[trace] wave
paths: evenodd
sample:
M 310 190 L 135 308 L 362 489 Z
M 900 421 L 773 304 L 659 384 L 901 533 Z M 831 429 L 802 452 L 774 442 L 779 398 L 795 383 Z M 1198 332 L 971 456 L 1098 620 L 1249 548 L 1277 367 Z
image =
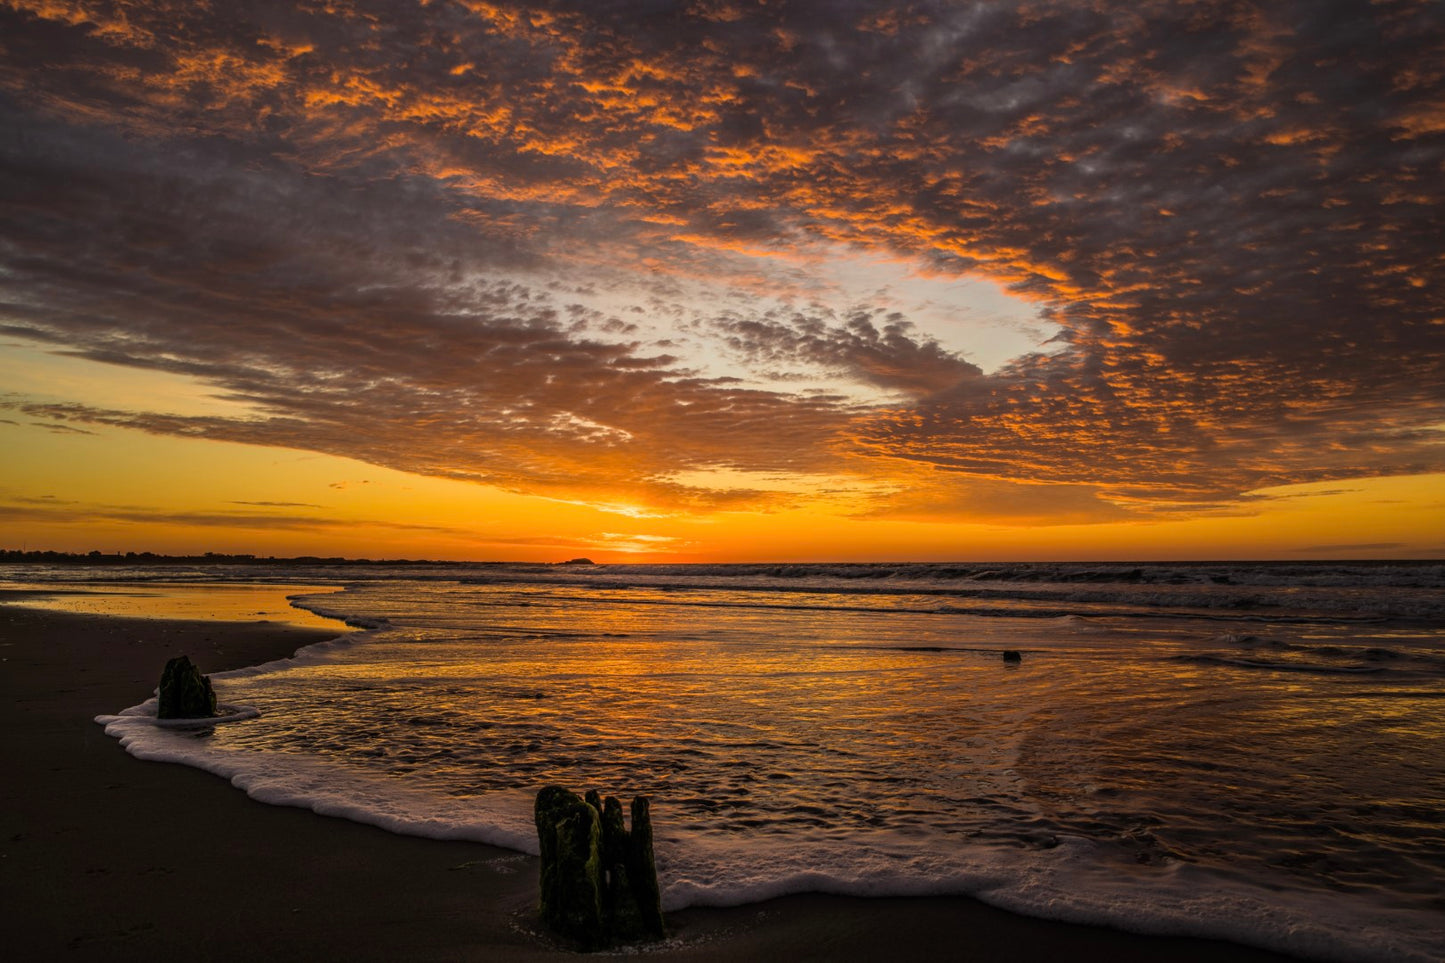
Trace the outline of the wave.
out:
M 847 591 L 767 585 L 726 587 L 729 594 L 753 596 L 745 599 L 709 598 L 710 589 L 684 586 L 698 591 L 690 598 L 676 594 L 680 586 L 640 586 L 632 582 L 600 582 L 592 587 L 611 590 L 657 588 L 667 590 L 664 597 L 648 598 L 636 593 L 612 598 L 602 595 L 580 596 L 550 595 L 550 602 L 574 601 L 591 605 L 664 606 L 698 608 L 937 615 L 961 615 L 988 618 L 1059 620 L 1083 626 L 1105 619 L 1167 619 L 1294 624 L 1349 623 L 1367 624 L 1385 621 L 1385 616 L 1371 615 L 1258 610 L 1256 603 L 1224 599 L 1195 598 L 1184 600 L 1143 595 L 1088 595 L 1062 596 L 1058 594 L 992 593 L 970 602 L 933 603 L 926 599 L 946 594 L 961 598 L 964 593 L 941 590 L 891 590 L 858 588 Z M 868 596 L 872 601 L 849 603 L 834 598 Z M 462 584 L 487 585 L 495 582 L 467 579 Z M 799 600 L 802 593 L 818 596 L 817 600 Z M 767 595 L 782 595 L 784 599 L 769 599 Z
M 1317 663 L 1266 660 L 1210 655 L 1185 655 L 1173 657 L 1175 661 L 1188 662 L 1206 665 L 1218 665 L 1249 669 L 1260 669 L 1284 672 L 1305 672 L 1323 674 L 1363 674 L 1378 673 L 1385 670 L 1383 666 L 1361 665 L 1336 665 Z
M 761 835 L 722 837 L 676 831 L 668 822 L 665 803 L 654 805 L 659 874 L 666 911 L 695 906 L 740 906 L 790 894 L 814 892 L 862 897 L 967 895 L 1012 912 L 1069 922 L 1109 926 L 1133 932 L 1229 940 L 1311 959 L 1421 963 L 1438 958 L 1440 935 L 1433 921 L 1418 912 L 1384 906 L 1326 891 L 1262 894 L 1246 881 L 1207 867 L 1171 861 L 1143 866 L 1107 850 L 1107 843 L 1063 834 L 1037 844 L 952 841 L 946 850 L 884 833 L 822 843 Z M 532 794 L 514 791 L 455 797 L 419 791 L 322 760 L 291 754 L 217 749 L 183 732 L 159 727 L 137 706 L 118 715 L 96 718 L 136 758 L 189 765 L 223 777 L 261 803 L 296 807 L 416 837 L 485 843 L 536 856 L 538 850 L 531 815 Z
M 520 564 L 224 565 L 77 566 L 0 565 L 0 580 L 28 583 L 74 582 L 100 584 L 131 582 L 358 584 L 401 580 L 425 583 L 500 584 L 548 584 L 611 590 L 644 587 L 665 591 L 719 592 L 941 597 L 940 605 L 1035 602 L 1054 605 L 1050 614 L 1093 614 L 1092 607 L 1326 617 L 1445 621 L 1445 562 L 1213 562 L 1055 563 L 639 564 L 569 565 Z
M 305 594 L 286 596 L 293 607 L 302 609 L 324 618 L 336 620 L 349 627 L 365 630 L 379 630 L 391 627 L 392 623 L 388 618 L 347 613 L 323 604 L 336 598 L 334 592 L 319 596 Z
M 1094 563 L 1065 562 L 999 563 L 857 563 L 613 564 L 566 568 L 566 574 L 600 573 L 657 577 L 696 577 L 793 581 L 823 578 L 845 581 L 1011 582 L 1251 585 L 1278 585 L 1328 587 L 1375 585 L 1426 588 L 1445 588 L 1445 562 L 1431 561 L 1291 562 L 1150 562 Z M 544 567 L 556 574 L 558 567 Z
M 1218 571 L 1209 566 L 1108 567 L 1044 565 L 1001 567 L 919 565 L 646 565 L 624 564 L 581 567 L 506 567 L 456 576 L 460 584 L 550 584 L 605 591 L 632 589 L 756 594 L 946 598 L 935 606 L 940 612 L 989 601 L 1008 606 L 1029 602 L 1054 606 L 1044 617 L 1074 614 L 1094 615 L 1091 609 L 1104 606 L 1153 612 L 1189 612 L 1354 620 L 1385 619 L 1445 620 L 1445 565 L 1391 566 L 1376 570 L 1354 567 L 1309 578 L 1291 566 L 1292 578 L 1282 577 L 1268 569 Z
M 1169 657 L 1174 661 L 1280 672 L 1302 672 L 1322 674 L 1361 675 L 1387 673 L 1393 676 L 1411 675 L 1437 677 L 1445 674 L 1445 660 L 1428 652 L 1408 652 L 1383 646 L 1312 645 L 1293 643 L 1275 639 L 1264 639 L 1251 635 L 1226 634 L 1215 638 L 1216 643 L 1231 645 L 1237 651 L 1188 653 Z

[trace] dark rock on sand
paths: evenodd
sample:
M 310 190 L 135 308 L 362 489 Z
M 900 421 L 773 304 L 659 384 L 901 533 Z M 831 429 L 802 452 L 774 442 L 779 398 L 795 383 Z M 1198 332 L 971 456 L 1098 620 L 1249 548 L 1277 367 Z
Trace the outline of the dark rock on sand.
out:
M 1007 664 L 1019 664 L 1022 660 L 1022 656 L 1020 652 L 1016 650 L 1005 650 L 1002 655 L 1003 661 Z
M 216 713 L 216 699 L 209 677 L 201 674 L 187 656 L 183 655 L 168 660 L 159 683 L 157 717 L 161 719 L 196 718 L 213 717 Z
M 621 804 L 614 796 L 604 799 L 593 789 L 583 799 L 560 787 L 548 786 L 538 794 L 534 813 L 541 846 L 541 916 L 546 927 L 588 951 L 665 934 L 653 853 L 649 806 L 646 797 L 635 798 L 632 805 L 633 830 L 626 829 Z

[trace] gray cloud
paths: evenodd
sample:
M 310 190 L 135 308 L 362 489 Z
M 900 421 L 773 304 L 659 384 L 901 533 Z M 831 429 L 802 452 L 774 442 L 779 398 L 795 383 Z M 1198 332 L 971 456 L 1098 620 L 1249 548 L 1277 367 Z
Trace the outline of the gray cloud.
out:
M 22 407 L 30 416 L 310 449 L 414 471 L 551 494 L 584 489 L 684 506 L 763 503 L 770 495 L 697 491 L 666 480 L 691 467 L 887 474 L 896 465 L 938 469 L 947 480 L 891 505 L 906 515 L 1007 501 L 1007 479 L 1068 489 L 1071 516 L 1214 504 L 1263 485 L 1445 469 L 1436 426 L 1445 421 L 1439 215 L 1445 171 L 1445 13 L 1433 2 L 1144 3 L 710 3 L 498 5 L 494 15 L 451 4 L 228 10 L 132 5 L 123 20 L 98 4 L 77 18 L 21 3 L 0 13 L 0 315 L 6 333 L 96 360 L 196 376 L 256 410 L 254 419 L 180 418 L 70 406 Z M 1057 343 L 988 375 L 888 313 L 740 307 L 690 315 L 682 280 L 711 277 L 747 289 L 724 255 L 733 246 L 828 242 L 949 272 L 990 276 L 1046 306 Z M 647 323 L 687 324 L 697 342 L 765 375 L 819 371 L 902 397 L 884 406 L 700 375 L 677 350 L 647 341 Z M 611 267 L 643 279 L 649 294 L 625 320 L 572 299 Z
M 71 434 L 92 435 L 95 433 L 71 424 L 58 423 L 32 422 L 33 426 L 58 434 Z
M 51 523 L 84 523 L 115 522 L 139 524 L 165 524 L 186 527 L 219 528 L 249 530 L 307 531 L 350 528 L 368 528 L 470 537 L 475 537 L 475 533 L 460 529 L 374 519 L 337 519 L 324 516 L 242 511 L 195 512 L 173 512 L 141 507 L 82 503 L 70 501 L 41 503 L 37 500 L 16 499 L 9 503 L 0 502 L 0 519 L 15 521 L 39 521 Z
M 808 364 L 878 387 L 922 396 L 951 388 L 982 375 L 979 368 L 940 346 L 934 339 L 916 336 L 911 325 L 900 313 L 892 312 L 883 317 L 881 329 L 877 322 L 883 310 L 856 309 L 838 323 L 836 319 L 798 312 L 785 313 L 774 309 L 753 317 L 726 315 L 710 320 L 709 326 L 722 335 L 724 344 L 750 365 L 765 367 L 778 364 Z
M 1405 543 L 1391 542 L 1381 542 L 1377 543 L 1357 543 L 1314 545 L 1302 547 L 1298 551 L 1306 553 L 1325 553 L 1336 552 L 1347 554 L 1365 551 L 1386 551 L 1406 548 Z

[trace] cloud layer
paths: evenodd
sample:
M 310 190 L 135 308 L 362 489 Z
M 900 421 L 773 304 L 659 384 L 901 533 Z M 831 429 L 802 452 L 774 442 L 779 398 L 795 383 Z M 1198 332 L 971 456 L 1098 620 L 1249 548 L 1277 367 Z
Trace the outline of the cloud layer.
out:
M 1445 208 L 1445 14 L 1437 2 L 966 3 L 461 3 L 255 4 L 10 0 L 0 5 L 0 331 L 87 358 L 194 376 L 253 408 L 253 418 L 189 417 L 9 399 L 27 417 L 302 448 L 523 491 L 680 510 L 779 505 L 798 494 L 704 483 L 705 470 L 851 477 L 878 494 L 867 512 L 904 515 L 1100 517 L 1216 506 L 1264 485 L 1445 469 L 1445 252 L 1438 213 Z M 1059 332 L 1052 342 L 988 372 L 922 328 L 885 295 L 841 302 L 808 268 L 838 250 L 930 274 L 986 276 L 1032 302 Z

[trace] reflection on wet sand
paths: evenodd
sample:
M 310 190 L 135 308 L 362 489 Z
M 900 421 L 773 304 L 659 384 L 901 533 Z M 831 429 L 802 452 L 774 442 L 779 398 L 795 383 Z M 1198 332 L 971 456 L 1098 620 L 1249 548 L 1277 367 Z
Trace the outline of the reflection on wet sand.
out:
M 290 605 L 289 596 L 322 594 L 341 590 L 337 586 L 308 583 L 287 584 L 259 583 L 120 582 L 116 583 L 74 585 L 63 583 L 10 583 L 3 586 L 16 605 L 72 613 L 139 618 L 241 622 L 265 621 L 348 633 L 352 629 L 335 620 Z

